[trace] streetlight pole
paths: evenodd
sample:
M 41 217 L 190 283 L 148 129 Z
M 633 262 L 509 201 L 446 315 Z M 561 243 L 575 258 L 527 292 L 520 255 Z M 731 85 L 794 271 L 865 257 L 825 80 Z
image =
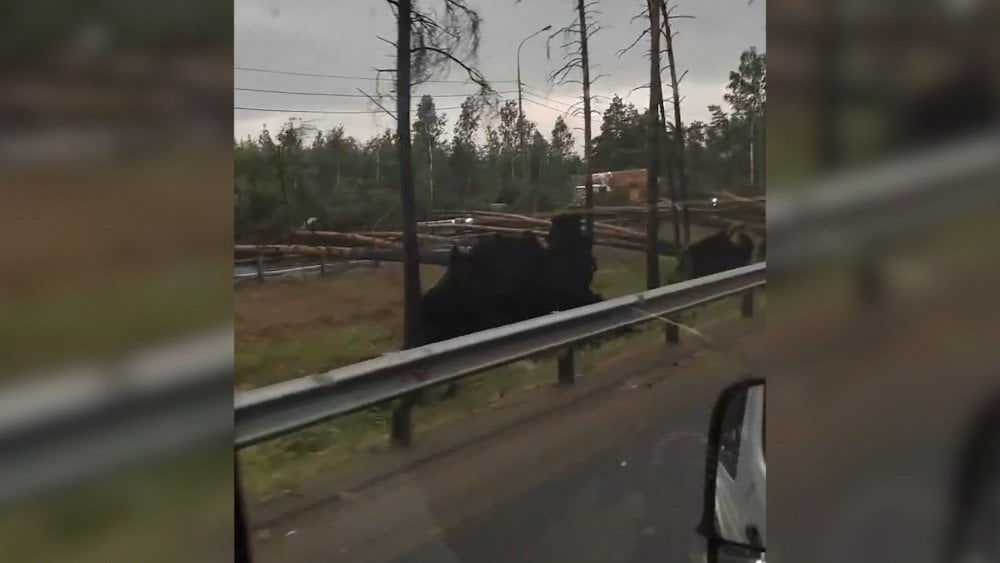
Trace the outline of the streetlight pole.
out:
M 520 43 L 517 50 L 516 64 L 517 68 L 518 102 L 518 126 L 520 142 L 523 158 L 523 176 L 530 184 L 528 157 L 525 134 L 525 121 L 524 117 L 520 59 L 520 53 L 523 46 L 527 41 L 541 33 L 551 29 L 552 25 L 547 25 L 523 39 Z M 537 199 L 534 186 L 532 184 L 532 210 L 535 211 L 537 206 Z

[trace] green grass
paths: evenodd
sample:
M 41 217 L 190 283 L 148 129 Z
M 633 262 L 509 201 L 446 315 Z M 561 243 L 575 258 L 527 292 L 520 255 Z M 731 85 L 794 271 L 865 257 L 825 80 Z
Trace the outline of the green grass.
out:
M 195 329 L 224 321 L 229 315 L 232 288 L 228 268 L 212 267 L 165 272 L 137 279 L 121 279 L 22 300 L 0 302 L 0 354 L 3 358 L 3 370 L 8 373 L 114 353 L 179 335 Z
M 197 451 L 144 462 L 77 489 L 68 490 L 21 505 L 0 521 L 0 543 L 3 547 L 3 560 L 54 563 L 112 563 L 193 561 L 204 557 L 206 546 L 222 544 L 223 533 L 232 536 L 233 502 L 231 489 L 232 477 L 232 458 L 221 443 Z
M 645 257 L 641 252 L 623 252 L 601 247 L 596 247 L 595 252 L 598 268 L 591 286 L 594 292 L 602 294 L 606 298 L 616 297 L 640 292 L 646 290 Z M 672 257 L 660 256 L 660 278 L 666 280 L 673 271 L 676 264 L 676 259 Z
M 254 387 L 266 385 L 374 358 L 395 348 L 396 344 L 393 328 L 372 322 L 364 322 L 336 331 L 314 333 L 276 343 L 249 344 L 238 346 L 235 352 L 235 370 L 239 374 L 238 387 L 249 387 L 251 380 Z

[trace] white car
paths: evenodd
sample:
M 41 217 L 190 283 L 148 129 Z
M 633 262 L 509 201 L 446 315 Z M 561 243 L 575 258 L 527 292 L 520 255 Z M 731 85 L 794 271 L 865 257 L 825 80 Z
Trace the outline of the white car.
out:
M 706 500 L 699 531 L 707 539 L 706 554 L 708 563 L 724 562 L 757 563 L 765 561 L 766 529 L 765 391 L 764 380 L 749 380 L 733 385 L 724 391 L 713 410 L 706 464 Z

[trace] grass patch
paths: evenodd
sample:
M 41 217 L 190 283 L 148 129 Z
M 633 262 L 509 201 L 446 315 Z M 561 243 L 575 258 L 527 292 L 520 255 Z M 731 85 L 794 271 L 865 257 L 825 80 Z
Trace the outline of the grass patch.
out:
M 284 339 L 274 343 L 258 343 L 239 346 L 235 353 L 235 369 L 239 374 L 238 387 L 252 381 L 254 386 L 262 386 L 347 365 L 376 357 L 397 347 L 395 331 L 387 326 L 369 322 L 348 327 L 342 330 L 308 334 L 296 339 Z
M 601 294 L 606 298 L 616 297 L 640 292 L 646 290 L 645 257 L 642 252 L 632 252 L 604 247 L 596 247 L 594 253 L 598 268 L 591 286 L 594 292 Z M 660 256 L 660 271 L 661 279 L 667 279 L 674 269 L 677 263 L 674 257 Z
M 47 293 L 20 300 L 5 300 L 0 303 L 0 353 L 4 358 L 4 369 L 7 373 L 122 352 L 146 344 L 181 335 L 198 328 L 223 321 L 229 316 L 232 288 L 227 267 L 214 264 L 104 281 L 88 286 L 70 289 L 57 293 Z
M 181 455 L 147 461 L 80 488 L 63 491 L 18 507 L 0 521 L 0 539 L 5 561 L 28 561 L 54 563 L 128 563 L 139 561 L 154 563 L 197 560 L 204 557 L 208 546 L 221 550 L 223 534 L 233 534 L 232 459 L 218 443 L 208 447 Z

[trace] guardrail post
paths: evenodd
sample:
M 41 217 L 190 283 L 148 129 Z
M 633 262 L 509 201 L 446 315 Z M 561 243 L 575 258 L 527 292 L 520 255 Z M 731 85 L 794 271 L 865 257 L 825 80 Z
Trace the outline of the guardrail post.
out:
M 672 322 L 668 322 L 665 328 L 665 339 L 667 344 L 676 344 L 680 342 L 680 336 L 679 327 L 675 320 L 672 316 L 668 316 L 668 319 Z
M 320 269 L 319 271 L 321 276 L 325 274 L 325 259 L 321 259 L 320 264 Z
M 391 441 L 394 446 L 407 447 L 412 444 L 413 431 L 412 422 L 412 411 L 419 398 L 418 393 L 411 393 L 402 397 L 398 406 L 393 410 L 391 426 Z
M 264 272 L 263 255 L 258 254 L 256 262 L 257 275 L 258 282 L 263 282 L 265 277 Z
M 563 385 L 571 385 L 575 383 L 575 376 L 574 353 L 573 348 L 567 348 L 558 358 L 557 364 L 558 366 L 558 382 Z
M 235 514 L 234 563 L 251 563 L 252 560 L 251 555 L 250 540 L 239 476 L 239 466 L 238 457 L 235 458 L 234 485 Z
M 745 292 L 742 297 L 741 312 L 743 318 L 752 318 L 754 315 L 754 292 L 752 289 Z

